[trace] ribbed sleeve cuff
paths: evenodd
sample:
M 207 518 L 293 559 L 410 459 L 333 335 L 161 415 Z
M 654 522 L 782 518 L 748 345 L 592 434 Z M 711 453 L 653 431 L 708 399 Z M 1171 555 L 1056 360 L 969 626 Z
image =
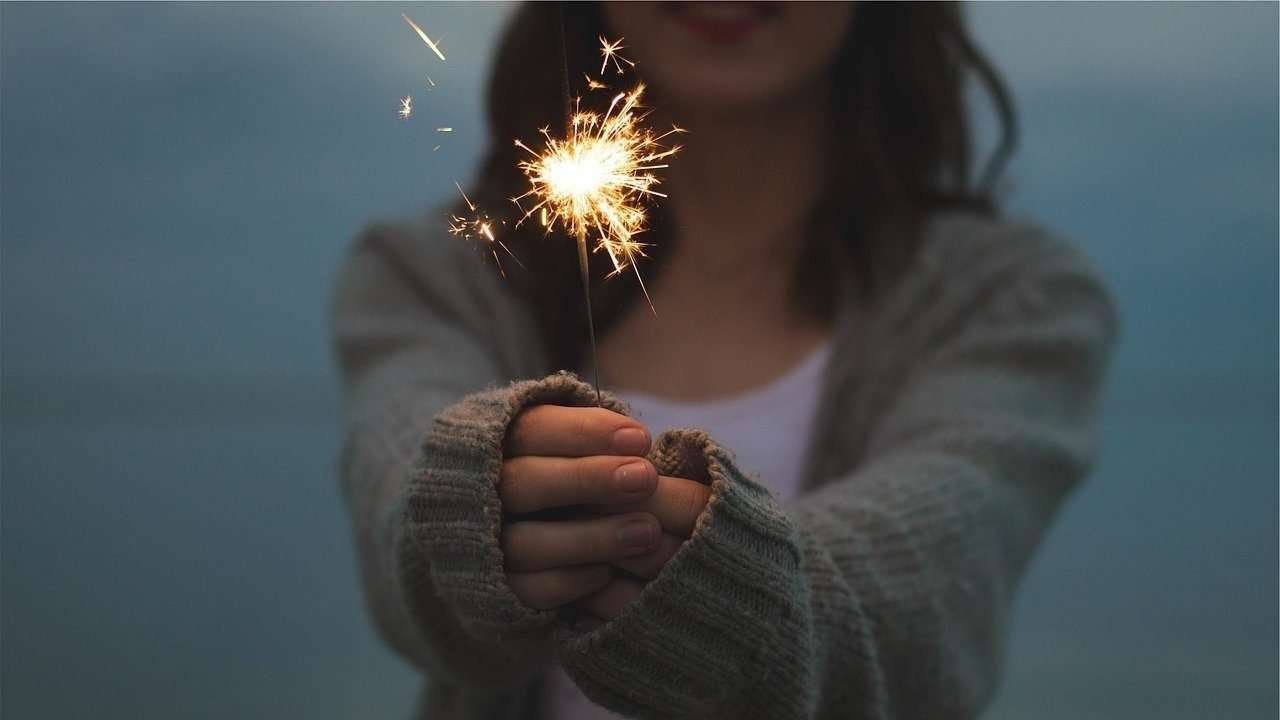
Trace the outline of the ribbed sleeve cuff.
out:
M 729 454 L 700 430 L 674 430 L 660 436 L 650 457 L 661 473 L 707 482 L 711 488 L 710 498 L 692 533 L 659 573 L 619 615 L 588 633 L 560 624 L 555 637 L 561 664 L 590 699 L 624 715 L 648 718 L 751 717 L 753 708 L 778 707 L 777 691 L 804 679 L 780 677 L 805 674 L 806 659 L 789 657 L 787 649 L 809 647 L 800 635 L 806 631 L 807 590 L 800 577 L 801 552 L 789 519 L 764 487 L 741 474 Z
M 595 405 L 595 391 L 570 373 L 561 373 L 538 380 L 524 381 L 470 395 L 436 416 L 404 498 L 396 564 L 409 608 L 426 608 L 424 593 L 436 593 L 456 614 L 459 627 L 472 638 L 496 645 L 499 650 L 516 654 L 523 643 L 513 642 L 553 623 L 556 611 L 531 609 L 521 603 L 507 584 L 499 541 L 502 513 L 497 487 L 507 427 L 525 406 L 534 404 Z M 603 396 L 602 405 L 620 412 L 625 408 L 613 396 Z M 434 618 L 419 617 L 419 622 L 432 623 Z

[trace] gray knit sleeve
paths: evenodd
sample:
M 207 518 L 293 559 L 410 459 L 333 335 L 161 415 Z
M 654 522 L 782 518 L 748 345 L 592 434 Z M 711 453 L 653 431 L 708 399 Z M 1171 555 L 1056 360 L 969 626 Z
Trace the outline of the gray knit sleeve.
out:
M 555 610 L 534 610 L 520 602 L 506 581 L 500 544 L 502 509 L 497 488 L 507 427 L 526 406 L 541 404 L 587 407 L 595 404 L 595 391 L 571 374 L 562 372 L 537 380 L 524 380 L 469 395 L 438 414 L 423 444 L 419 462 L 406 488 L 398 544 L 396 569 L 410 613 L 437 638 L 440 651 L 455 655 L 451 675 L 463 664 L 475 670 L 464 682 L 486 685 L 500 668 L 514 668 L 513 679 L 527 679 L 550 662 L 550 625 L 558 618 Z M 610 395 L 602 395 L 602 406 L 620 412 L 625 408 Z
M 621 614 L 588 633 L 560 626 L 556 636 L 562 664 L 589 698 L 625 715 L 644 718 L 965 718 L 975 716 L 989 699 L 999 674 L 1007 617 L 1014 587 L 1061 499 L 1092 465 L 1099 388 L 1114 335 L 1115 316 L 1107 293 L 1086 265 L 1067 255 L 1040 259 L 994 281 L 937 326 L 927 350 L 911 360 L 917 366 L 875 423 L 865 460 L 846 476 L 834 479 L 785 507 L 735 467 L 731 454 L 697 431 L 680 431 L 658 441 L 688 474 L 711 484 L 710 500 L 691 537 Z
M 525 335 L 528 321 L 497 284 L 492 273 L 463 244 L 411 226 L 385 225 L 370 227 L 358 238 L 338 278 L 332 317 L 337 354 L 346 387 L 347 425 L 340 466 L 341 488 L 351 522 L 367 602 L 379 633 L 400 654 L 433 677 L 467 687 L 513 686 L 522 682 L 549 654 L 546 635 L 529 632 L 549 619 L 516 606 L 488 561 L 497 549 L 496 536 L 488 545 L 477 536 L 491 530 L 496 509 L 484 485 L 496 457 L 493 438 L 501 421 L 487 414 L 500 411 L 511 389 L 477 393 L 534 370 L 538 365 L 525 355 L 537 350 L 537 343 Z

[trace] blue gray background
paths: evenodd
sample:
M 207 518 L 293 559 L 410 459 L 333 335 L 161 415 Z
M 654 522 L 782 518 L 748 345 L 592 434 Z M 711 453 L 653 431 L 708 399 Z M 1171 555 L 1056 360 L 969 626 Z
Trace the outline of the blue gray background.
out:
M 378 642 L 365 621 L 333 467 L 340 436 L 340 400 L 327 344 L 325 314 L 333 273 L 350 238 L 369 218 L 409 214 L 437 203 L 469 176 L 481 139 L 479 100 L 488 54 L 507 5 L 5 5 L 0 8 L 0 283 L 3 353 L 3 711 L 7 718 L 403 717 L 413 698 L 415 675 Z M 1008 206 L 1073 238 L 1095 259 L 1114 287 L 1125 318 L 1109 386 L 1103 455 L 1097 473 L 1066 507 L 1023 587 L 1015 617 L 1006 679 L 990 718 L 1275 718 L 1277 710 L 1277 4 L 1107 4 L 971 6 L 976 33 L 1013 84 L 1026 130 L 1011 177 Z M 441 65 L 401 23 L 406 10 L 441 40 L 449 60 Z M 415 95 L 416 117 L 397 120 L 398 96 Z

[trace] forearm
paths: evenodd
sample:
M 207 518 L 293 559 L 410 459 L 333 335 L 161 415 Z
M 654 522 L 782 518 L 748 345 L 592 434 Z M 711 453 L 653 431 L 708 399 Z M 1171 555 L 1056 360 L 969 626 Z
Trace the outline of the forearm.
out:
M 516 638 L 501 646 L 472 637 L 463 629 L 455 612 L 441 599 L 432 579 L 431 563 L 424 549 L 405 543 L 405 520 L 411 482 L 425 460 L 422 454 L 436 415 L 461 398 L 461 388 L 448 388 L 426 376 L 426 359 L 407 354 L 371 370 L 352 388 L 349 426 L 342 456 L 341 483 L 351 520 L 368 604 L 382 637 L 405 658 L 424 670 L 469 685 L 515 682 L 527 669 L 532 647 L 522 647 Z
M 974 464 L 951 457 L 924 454 L 880 461 L 847 481 L 833 483 L 788 508 L 802 539 L 805 577 L 817 599 L 809 607 L 819 644 L 812 649 L 825 696 L 859 690 L 844 700 L 863 710 L 866 717 L 905 718 L 917 717 L 966 718 L 977 716 L 989 701 L 1001 675 L 1007 618 L 1016 584 L 1047 523 L 1070 483 L 1034 482 L 1023 488 L 986 474 Z

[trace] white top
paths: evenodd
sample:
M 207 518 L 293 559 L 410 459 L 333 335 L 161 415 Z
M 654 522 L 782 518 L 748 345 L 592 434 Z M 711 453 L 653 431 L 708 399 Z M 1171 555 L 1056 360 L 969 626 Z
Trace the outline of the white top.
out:
M 669 428 L 696 427 L 706 430 L 716 441 L 732 451 L 740 469 L 768 488 L 777 500 L 786 501 L 798 493 L 800 479 L 830 350 L 829 342 L 825 342 L 802 362 L 766 386 L 731 397 L 696 403 L 670 401 L 645 394 L 616 391 L 616 395 L 629 404 L 633 415 L 644 423 L 654 437 Z M 543 716 L 555 720 L 620 720 L 620 716 L 590 702 L 557 663 L 549 674 L 549 684 L 543 698 Z

